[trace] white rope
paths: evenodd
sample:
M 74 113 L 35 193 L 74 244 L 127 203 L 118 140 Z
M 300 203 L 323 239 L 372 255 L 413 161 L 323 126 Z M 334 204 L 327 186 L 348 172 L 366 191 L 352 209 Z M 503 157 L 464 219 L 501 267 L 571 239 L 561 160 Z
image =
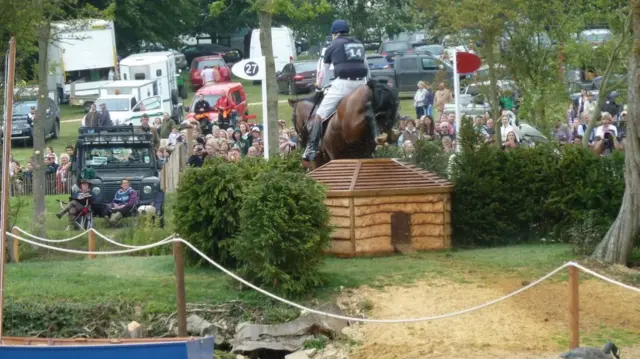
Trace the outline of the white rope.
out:
M 81 237 L 87 234 L 90 230 L 85 231 L 75 236 L 63 239 L 49 239 L 33 235 L 16 226 L 12 228 L 22 233 L 27 236 L 40 241 L 48 243 L 63 243 L 72 241 Z
M 13 228 L 27 236 L 40 241 L 47 243 L 64 243 L 69 242 L 84 236 L 90 232 L 92 232 L 104 240 L 110 243 L 123 248 L 134 249 L 140 248 L 142 246 L 135 246 L 129 245 L 115 241 L 104 235 L 93 228 L 91 228 L 75 236 L 67 238 L 61 239 L 49 239 L 33 235 L 20 228 L 16 226 Z M 166 238 L 158 242 L 158 243 L 166 241 L 175 237 L 175 233 Z
M 640 293 L 640 288 L 634 287 L 610 278 L 596 272 L 577 263 L 573 262 L 567 263 L 581 270 L 586 273 L 598 278 L 611 284 L 617 285 L 624 288 L 635 292 Z
M 565 268 L 573 266 L 610 283 L 619 285 L 625 288 L 630 289 L 636 292 L 640 292 L 640 289 L 632 287 L 601 275 L 574 262 L 568 262 L 550 272 L 544 276 L 534 281 L 528 285 L 506 295 L 483 304 L 466 309 L 444 314 L 426 317 L 398 319 L 369 319 L 352 317 L 328 313 L 306 307 L 278 296 L 263 289 L 249 282 L 233 273 L 211 259 L 190 243 L 178 237 L 163 240 L 133 249 L 129 249 L 117 251 L 107 251 L 95 252 L 53 247 L 46 244 L 34 242 L 10 233 L 6 233 L 11 237 L 34 245 L 53 250 L 69 253 L 86 255 L 90 254 L 101 255 L 105 255 L 124 254 L 153 248 L 173 242 L 179 242 L 184 244 L 211 264 L 226 274 L 243 284 L 271 298 L 293 307 L 312 313 L 338 319 L 356 322 L 371 323 L 411 323 L 429 321 L 448 318 L 465 314 L 480 310 L 508 299 L 537 285 L 556 274 Z

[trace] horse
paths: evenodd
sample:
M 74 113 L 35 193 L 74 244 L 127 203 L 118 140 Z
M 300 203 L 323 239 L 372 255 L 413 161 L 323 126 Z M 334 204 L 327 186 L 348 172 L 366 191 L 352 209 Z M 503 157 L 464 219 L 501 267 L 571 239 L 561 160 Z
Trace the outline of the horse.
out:
M 323 130 L 316 158 L 311 167 L 316 168 L 321 166 L 334 159 L 354 159 L 371 157 L 376 147 L 380 134 L 387 135 L 383 140 L 393 144 L 399 137 L 392 131 L 398 119 L 399 96 L 396 90 L 374 80 L 369 80 L 366 85 L 361 86 L 341 100 L 336 111 L 323 122 Z M 310 138 L 309 121 L 315 117 L 315 110 L 324 96 L 324 92 L 318 92 L 313 97 L 298 99 L 289 99 L 289 103 L 293 110 L 292 120 L 296 131 L 301 148 L 305 148 Z

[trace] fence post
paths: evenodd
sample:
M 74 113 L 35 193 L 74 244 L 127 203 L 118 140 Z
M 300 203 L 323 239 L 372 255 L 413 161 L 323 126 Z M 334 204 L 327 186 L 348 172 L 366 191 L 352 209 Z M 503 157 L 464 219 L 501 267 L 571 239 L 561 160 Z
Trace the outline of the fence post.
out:
M 579 269 L 573 266 L 569 266 L 568 270 L 569 272 L 569 326 L 570 338 L 569 336 L 570 350 L 579 347 Z
M 88 234 L 88 248 L 89 252 L 95 252 L 96 246 L 95 236 L 95 232 L 92 230 L 90 230 Z M 95 255 L 94 253 L 90 253 L 89 255 L 89 259 L 95 259 Z
M 176 296 L 178 327 L 178 337 L 187 337 L 186 302 L 186 298 L 184 278 L 184 255 L 183 244 L 180 242 L 173 242 L 173 251 L 175 267 L 176 287 Z
M 15 263 L 19 263 L 20 259 L 19 258 L 19 242 L 20 241 L 15 238 L 11 238 L 12 246 L 11 245 L 12 262 Z M 11 232 L 15 235 L 19 235 L 19 233 L 16 228 L 12 228 Z

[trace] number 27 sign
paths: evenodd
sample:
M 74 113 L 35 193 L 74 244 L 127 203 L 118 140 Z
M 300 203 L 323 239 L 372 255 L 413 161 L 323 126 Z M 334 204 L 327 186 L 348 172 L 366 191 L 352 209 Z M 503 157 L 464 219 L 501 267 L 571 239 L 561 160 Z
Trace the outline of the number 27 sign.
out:
M 232 73 L 236 76 L 246 80 L 263 80 L 265 73 L 265 63 L 264 56 L 260 58 L 245 59 L 233 65 L 232 69 Z

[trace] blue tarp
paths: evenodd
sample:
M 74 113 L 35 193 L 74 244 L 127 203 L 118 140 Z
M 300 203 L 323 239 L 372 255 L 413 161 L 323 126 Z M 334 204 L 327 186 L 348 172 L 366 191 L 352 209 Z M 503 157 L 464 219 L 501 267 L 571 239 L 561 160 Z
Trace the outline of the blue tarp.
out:
M 214 337 L 208 337 L 185 342 L 148 343 L 142 344 L 116 344 L 89 346 L 0 346 L 0 358 L 7 359 L 117 359 L 213 359 Z

